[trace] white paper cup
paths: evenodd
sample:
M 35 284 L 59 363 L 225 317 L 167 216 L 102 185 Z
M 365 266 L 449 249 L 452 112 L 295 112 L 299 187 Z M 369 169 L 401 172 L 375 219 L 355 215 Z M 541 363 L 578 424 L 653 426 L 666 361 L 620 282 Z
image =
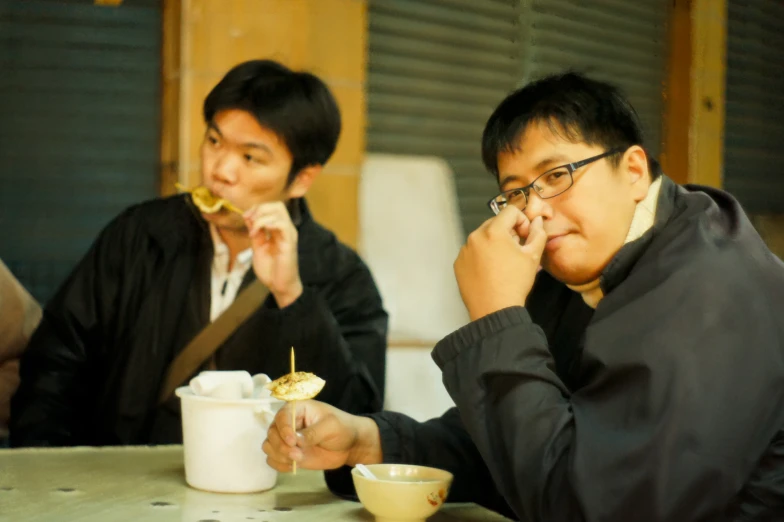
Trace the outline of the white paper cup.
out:
M 185 473 L 186 482 L 191 486 L 201 490 L 224 493 L 249 493 L 267 490 L 275 486 L 278 473 L 266 463 L 266 456 L 261 448 L 276 412 L 284 402 L 271 398 L 252 398 L 229 400 L 195 395 L 188 385 L 176 390 L 176 394 L 181 400 Z

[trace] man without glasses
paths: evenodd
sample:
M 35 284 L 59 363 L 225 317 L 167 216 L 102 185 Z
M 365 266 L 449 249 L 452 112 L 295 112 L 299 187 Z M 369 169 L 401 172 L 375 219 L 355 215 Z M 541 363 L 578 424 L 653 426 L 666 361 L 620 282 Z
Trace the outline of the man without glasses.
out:
M 383 403 L 387 317 L 369 270 L 356 254 L 311 218 L 304 197 L 335 149 L 341 127 L 340 114 L 332 94 L 319 78 L 263 59 L 236 65 L 209 93 L 202 109 L 207 129 L 201 149 L 202 179 L 207 188 L 245 213 L 222 211 L 210 214 L 199 213 L 185 195 L 145 202 L 125 211 L 103 230 L 91 249 L 49 303 L 21 361 L 21 385 L 12 402 L 10 430 L 11 445 L 113 445 L 172 443 L 181 441 L 179 401 L 173 397 L 158 405 L 168 365 L 204 327 L 219 318 L 256 278 L 270 290 L 270 297 L 223 342 L 201 369 L 242 370 L 277 377 L 289 371 L 289 347 L 296 347 L 298 367 L 318 374 L 327 383 L 319 398 L 354 414 L 378 411 Z

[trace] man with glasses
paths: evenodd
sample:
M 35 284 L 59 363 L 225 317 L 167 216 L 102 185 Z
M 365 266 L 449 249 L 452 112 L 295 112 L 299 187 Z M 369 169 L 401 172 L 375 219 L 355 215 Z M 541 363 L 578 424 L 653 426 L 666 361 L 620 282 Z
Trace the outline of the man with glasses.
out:
M 501 193 L 488 202 L 495 215 L 471 234 L 455 263 L 455 274 L 472 322 L 439 342 L 433 354 L 457 408 L 423 424 L 391 411 L 357 418 L 316 402 L 297 404 L 297 437 L 291 429 L 288 407 L 280 413 L 265 445 L 271 463 L 280 470 L 289 470 L 292 458 L 305 468 L 332 469 L 359 463 L 406 462 L 447 469 L 455 475 L 450 501 L 473 501 L 524 521 L 611 521 L 784 520 L 784 264 L 769 251 L 736 201 L 729 194 L 706 187 L 680 187 L 667 178 L 643 147 L 642 133 L 633 108 L 614 87 L 572 73 L 532 82 L 503 101 L 488 121 L 482 141 L 484 163 L 500 184 Z M 328 482 L 336 493 L 352 494 L 345 468 L 328 473 Z

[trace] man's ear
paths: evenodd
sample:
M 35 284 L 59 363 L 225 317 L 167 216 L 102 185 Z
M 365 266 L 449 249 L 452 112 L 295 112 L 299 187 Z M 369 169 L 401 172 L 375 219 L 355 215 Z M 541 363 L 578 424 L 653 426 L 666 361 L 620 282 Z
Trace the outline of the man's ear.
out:
M 317 177 L 323 169 L 323 165 L 313 165 L 302 168 L 297 174 L 286 190 L 287 199 L 292 199 L 304 197 Z
M 648 189 L 650 185 L 650 178 L 648 160 L 647 155 L 644 149 L 638 145 L 634 145 L 627 150 L 623 162 L 626 168 L 625 171 L 632 189 L 632 196 L 636 202 L 642 201 L 648 193 Z

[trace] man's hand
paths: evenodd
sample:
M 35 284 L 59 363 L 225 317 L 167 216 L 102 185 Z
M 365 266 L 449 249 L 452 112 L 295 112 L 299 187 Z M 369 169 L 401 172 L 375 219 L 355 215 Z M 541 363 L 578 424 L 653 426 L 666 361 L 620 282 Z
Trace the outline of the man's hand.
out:
M 372 419 L 351 415 L 329 405 L 316 401 L 298 401 L 293 403 L 289 403 L 278 412 L 262 447 L 268 457 L 267 461 L 272 468 L 285 473 L 292 469 L 292 460 L 297 461 L 299 468 L 320 470 L 335 469 L 345 465 L 381 463 L 382 457 L 378 427 Z M 291 423 L 291 407 L 296 407 L 296 424 L 298 432 L 294 432 Z
M 303 288 L 299 272 L 297 248 L 298 233 L 283 202 L 271 202 L 255 206 L 245 212 L 244 217 L 252 243 L 253 255 L 253 268 L 258 279 L 268 288 L 275 298 L 279 307 L 283 308 L 296 301 L 303 292 Z
M 523 306 L 537 274 L 547 239 L 541 217 L 536 217 L 531 223 L 519 209 L 510 205 L 470 234 L 466 243 L 462 248 L 454 265 L 455 274 L 462 298 L 473 321 L 509 306 Z M 525 239 L 524 245 L 520 240 Z

